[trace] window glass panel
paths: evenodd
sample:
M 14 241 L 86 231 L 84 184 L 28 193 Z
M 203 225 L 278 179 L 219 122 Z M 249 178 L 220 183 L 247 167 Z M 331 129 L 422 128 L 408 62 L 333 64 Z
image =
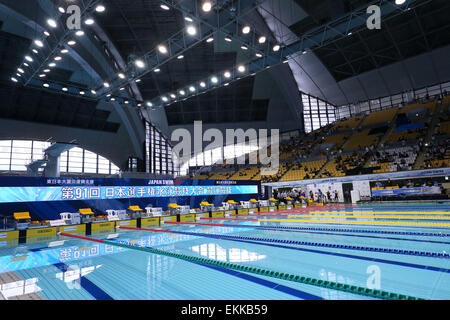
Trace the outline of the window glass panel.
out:
M 60 157 L 60 171 L 63 172 L 67 172 L 67 159 L 68 153 L 67 151 L 63 153 L 62 153 Z

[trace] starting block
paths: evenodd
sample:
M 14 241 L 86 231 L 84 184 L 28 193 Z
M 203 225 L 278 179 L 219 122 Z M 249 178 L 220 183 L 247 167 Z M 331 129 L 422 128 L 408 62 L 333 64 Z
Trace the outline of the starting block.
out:
M 120 210 L 108 209 L 107 211 L 106 209 L 107 215 L 108 222 L 109 221 L 115 221 L 124 220 L 126 217 L 126 210 Z

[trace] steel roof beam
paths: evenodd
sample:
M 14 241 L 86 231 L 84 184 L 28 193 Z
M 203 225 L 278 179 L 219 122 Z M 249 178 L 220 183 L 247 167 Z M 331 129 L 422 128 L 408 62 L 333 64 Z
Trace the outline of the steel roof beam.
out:
M 241 75 L 236 71 L 237 67 L 235 67 L 231 78 L 226 78 L 221 74 L 216 75 L 219 81 L 215 84 L 210 83 L 209 79 L 201 79 L 207 84 L 207 88 L 201 88 L 200 92 L 196 90 L 195 94 L 187 94 L 182 100 L 213 90 L 226 84 L 238 80 L 244 76 L 253 75 L 275 65 L 285 62 L 288 58 L 298 54 L 302 54 L 306 50 L 316 49 L 337 41 L 348 36 L 350 32 L 355 33 L 366 27 L 367 17 L 368 19 L 367 9 L 369 5 L 378 5 L 381 10 L 381 16 L 386 20 L 396 16 L 406 11 L 423 5 L 431 1 L 408 0 L 402 5 L 396 5 L 393 0 L 377 0 L 352 12 L 308 32 L 302 35 L 300 39 L 287 46 L 283 47 L 277 52 L 272 51 L 267 55 L 261 58 L 255 59 L 246 66 L 246 75 Z M 167 97 L 167 95 L 155 98 L 151 102 L 153 106 L 167 106 L 180 100 L 163 102 L 162 97 Z M 197 89 L 199 84 L 193 84 Z
M 181 2 L 173 0 L 161 0 L 161 3 L 180 11 L 186 16 L 193 20 L 185 23 L 195 26 L 198 32 L 194 36 L 187 34 L 186 27 L 161 43 L 167 47 L 169 53 L 165 54 L 160 53 L 156 48 L 138 58 L 145 62 L 145 68 L 140 69 L 134 63 L 134 61 L 130 61 L 123 72 L 126 76 L 126 80 L 118 77 L 111 79 L 109 88 L 97 88 L 97 92 L 101 95 L 111 94 L 117 91 L 118 89 L 126 86 L 156 69 L 160 68 L 164 65 L 215 34 L 221 32 L 227 35 L 233 40 L 235 40 L 246 46 L 248 50 L 252 50 L 263 53 L 270 51 L 270 42 L 267 41 L 263 44 L 257 44 L 259 36 L 254 29 L 247 35 L 241 35 L 241 28 L 240 19 L 263 3 L 266 0 L 240 0 L 226 1 L 223 6 L 217 9 L 217 14 L 202 14 L 200 9 L 196 0 L 184 1 Z
M 38 58 L 30 64 L 32 69 L 33 69 L 31 73 L 23 74 L 22 79 L 24 86 L 27 86 L 36 75 L 44 69 L 51 62 L 50 59 L 56 55 L 58 50 L 65 46 L 67 41 L 74 32 L 74 30 L 70 30 L 67 26 L 64 20 L 61 18 L 67 16 L 57 11 L 55 6 L 55 19 L 61 28 L 51 30 L 53 31 L 51 37 L 47 37 L 42 39 L 47 45 L 39 51 L 42 53 L 45 49 L 45 53 L 39 55 L 39 60 Z M 81 22 L 89 10 L 94 6 L 102 0 L 87 0 L 86 2 L 76 3 L 78 4 L 85 5 L 81 9 Z

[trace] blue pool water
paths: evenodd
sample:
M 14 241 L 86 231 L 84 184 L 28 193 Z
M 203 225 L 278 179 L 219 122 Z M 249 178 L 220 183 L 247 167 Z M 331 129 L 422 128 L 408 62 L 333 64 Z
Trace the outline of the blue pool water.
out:
M 322 210 L 333 212 L 357 212 L 366 211 L 372 218 L 358 218 L 347 216 L 340 218 L 320 218 L 329 222 L 319 223 L 291 222 L 277 220 L 314 219 L 319 218 L 274 217 L 257 217 L 268 221 L 233 220 L 202 220 L 198 222 L 220 224 L 225 226 L 167 225 L 159 229 L 176 231 L 172 234 L 143 231 L 121 231 L 116 234 L 93 235 L 95 238 L 121 242 L 199 257 L 347 284 L 371 288 L 428 299 L 450 299 L 450 219 L 450 206 L 436 206 L 410 205 L 405 206 L 362 206 Z M 30 244 L 4 243 L 0 250 L 0 268 L 1 298 L 12 299 L 33 293 L 43 299 L 64 300 L 77 299 L 166 300 L 231 300 L 352 299 L 372 299 L 364 296 L 242 272 L 199 264 L 165 256 L 71 238 L 58 239 Z M 443 226 L 411 225 L 373 225 L 373 221 L 405 221 L 417 223 L 429 222 L 447 224 Z M 362 224 L 334 224 L 329 220 L 343 222 L 366 221 Z M 428 219 L 411 219 L 395 218 L 401 215 L 423 217 Z M 304 210 L 294 210 L 288 214 L 305 214 Z M 377 215 L 391 215 L 393 218 L 377 218 Z M 217 238 L 218 234 L 229 238 Z

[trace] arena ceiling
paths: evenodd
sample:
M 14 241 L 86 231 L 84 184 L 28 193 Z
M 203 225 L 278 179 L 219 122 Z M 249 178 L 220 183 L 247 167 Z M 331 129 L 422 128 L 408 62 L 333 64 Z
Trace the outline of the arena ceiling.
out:
M 416 0 L 420 7 L 400 14 L 382 23 L 382 30 L 363 30 L 303 54 L 292 56 L 288 63 L 265 73 L 272 75 L 286 99 L 273 107 L 271 95 L 259 96 L 254 93 L 268 91 L 272 81 L 257 81 L 258 77 L 245 77 L 231 84 L 188 99 L 180 99 L 160 110 L 152 111 L 149 117 L 162 126 L 190 125 L 194 120 L 202 120 L 207 123 L 263 122 L 268 120 L 269 109 L 288 104 L 289 112 L 282 112 L 288 121 L 294 114 L 299 123 L 301 118 L 296 112 L 300 103 L 299 91 L 306 92 L 337 105 L 366 100 L 448 80 L 450 73 L 450 65 L 447 61 L 450 41 L 450 21 L 447 17 L 450 7 L 448 0 Z M 85 91 L 115 75 L 130 61 L 152 50 L 159 44 L 186 27 L 185 13 L 175 9 L 163 10 L 159 0 L 103 0 L 106 10 L 104 14 L 95 14 L 95 25 L 87 29 L 86 36 L 79 43 L 46 78 L 60 84 L 73 84 Z M 162 65 L 160 72 L 149 72 L 138 82 L 127 87 L 123 94 L 142 101 L 150 100 L 167 93 L 251 59 L 255 52 L 251 50 L 243 51 L 237 43 L 228 44 L 220 37 L 212 43 L 202 42 L 185 52 L 182 59 L 174 59 Z M 288 46 L 304 34 L 374 1 L 360 0 L 267 0 L 240 19 L 272 40 Z M 37 7 L 26 6 L 21 2 L 5 0 L 1 7 L 0 21 L 6 21 L 7 26 L 2 26 L 2 38 L 17 37 L 13 44 L 3 43 L 1 48 L 3 84 L 13 87 L 8 78 L 26 53 L 36 34 L 46 29 L 46 17 L 59 6 L 68 4 L 66 0 L 41 0 L 32 3 Z M 71 96 L 71 103 L 66 103 L 64 95 L 46 91 L 28 89 L 23 91 L 37 109 L 21 116 L 19 111 L 1 111 L 3 117 L 30 119 L 29 121 L 56 121 L 68 126 L 84 127 L 107 131 L 116 130 L 121 124 L 108 121 L 108 111 L 100 109 L 87 97 Z M 48 104 L 57 105 L 57 117 L 30 116 L 42 113 L 39 106 L 42 99 Z M 230 12 L 237 0 L 218 0 L 215 5 Z M 292 89 L 289 80 L 297 84 L 296 92 L 286 92 L 286 88 Z M 127 106 L 112 103 L 118 112 Z M 131 122 L 126 125 L 130 131 L 133 126 Z M 10 20 L 17 20 L 15 27 Z M 87 109 L 78 105 L 87 104 Z M 282 75 L 275 78 L 274 73 Z
M 407 11 L 403 14 L 385 22 L 379 32 L 368 29 L 313 51 L 338 82 L 345 79 L 356 76 L 368 71 L 378 69 L 384 66 L 410 58 L 450 44 L 450 21 L 448 14 L 450 7 L 450 2 L 445 0 L 434 0 L 419 8 Z M 310 14 L 307 18 L 288 27 L 298 36 L 313 28 L 329 22 L 337 12 L 347 13 L 360 6 L 368 3 L 370 1 L 342 1 L 339 7 L 339 1 L 333 1 L 333 6 L 328 0 L 329 6 L 325 2 L 305 0 L 296 0 L 296 2 Z M 331 10 L 334 6 L 335 11 Z
M 14 120 L 19 120 L 85 129 L 98 130 L 108 132 L 117 132 L 120 126 L 120 123 L 108 122 L 110 111 L 96 109 L 97 101 L 71 97 L 28 87 L 20 88 L 12 85 L 9 78 L 0 77 L 0 118 L 4 118 Z M 30 45 L 31 40 L 6 32 L 0 31 L 0 75 L 9 75 L 17 73 L 16 67 L 20 64 Z M 63 68 L 55 68 L 49 77 L 59 82 L 69 83 L 74 71 Z
M 450 20 L 448 16 L 450 2 L 446 0 L 415 0 L 417 7 L 382 21 L 381 30 L 372 30 L 364 29 L 347 37 L 308 52 L 307 54 L 294 57 L 289 63 L 300 90 L 326 100 L 335 105 L 342 105 L 400 93 L 409 90 L 445 82 L 449 80 L 450 68 L 446 58 L 450 53 Z M 259 10 L 278 40 L 287 44 L 295 41 L 305 33 L 330 22 L 342 15 L 351 12 L 361 6 L 366 6 L 374 1 L 354 0 L 327 0 L 323 1 L 305 0 L 288 0 L 281 2 L 267 0 Z

